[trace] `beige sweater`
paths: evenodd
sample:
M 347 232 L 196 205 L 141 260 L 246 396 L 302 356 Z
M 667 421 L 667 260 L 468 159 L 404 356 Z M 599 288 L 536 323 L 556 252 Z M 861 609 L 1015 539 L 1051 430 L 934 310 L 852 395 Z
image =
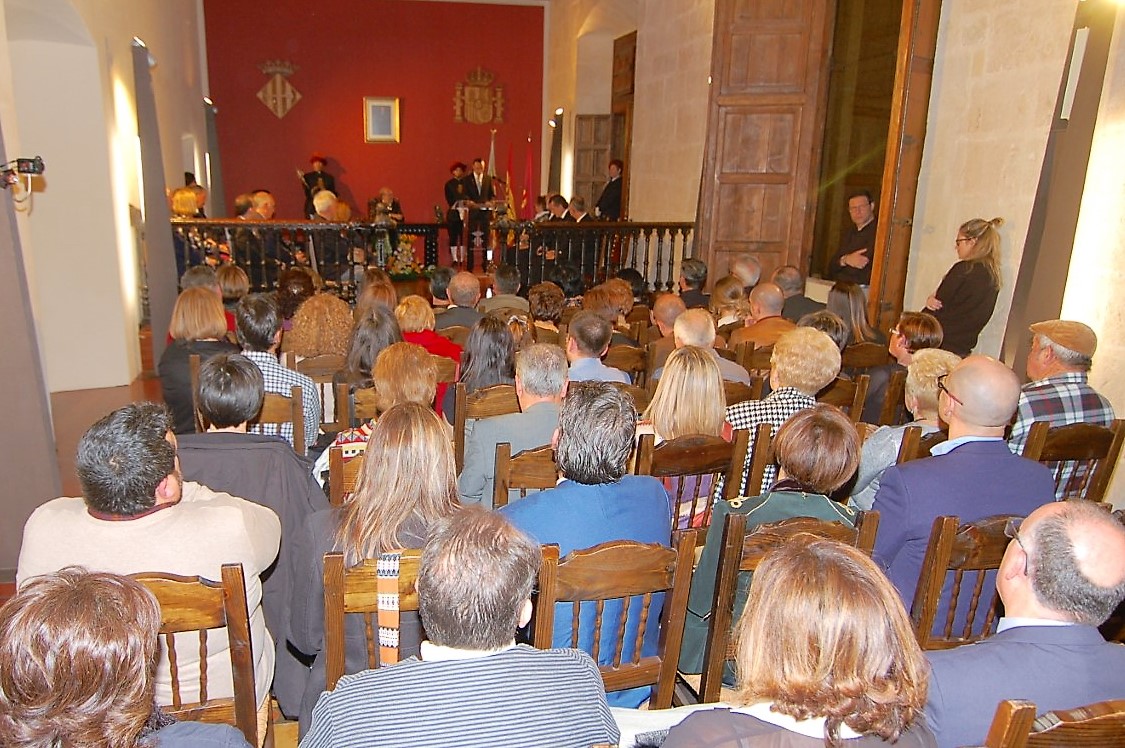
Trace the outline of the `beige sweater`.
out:
M 280 539 L 280 522 L 273 510 L 193 482 L 184 482 L 182 499 L 178 505 L 133 520 L 112 522 L 91 517 L 82 498 L 58 498 L 38 507 L 26 523 L 17 571 L 17 583 L 71 565 L 120 574 L 156 572 L 220 579 L 223 563 L 243 564 L 254 654 L 257 704 L 263 703 L 272 682 L 275 647 L 265 627 L 261 606 L 262 588 L 259 576 L 277 557 Z M 213 630 L 208 637 L 208 697 L 215 698 L 229 697 L 233 692 L 226 632 Z M 187 702 L 198 700 L 199 651 L 198 636 L 189 633 L 175 636 L 182 697 Z M 163 647 L 157 673 L 156 700 L 161 704 L 171 704 L 170 675 L 167 654 Z

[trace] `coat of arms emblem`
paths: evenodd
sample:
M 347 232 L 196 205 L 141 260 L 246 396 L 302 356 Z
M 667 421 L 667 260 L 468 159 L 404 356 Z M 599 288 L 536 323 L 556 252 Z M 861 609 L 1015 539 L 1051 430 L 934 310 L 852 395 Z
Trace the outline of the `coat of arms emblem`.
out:
M 272 77 L 258 92 L 256 97 L 279 119 L 284 117 L 302 97 L 286 78 L 297 70 L 296 66 L 288 62 L 280 60 L 274 60 L 265 62 L 258 66 L 263 73 Z
M 504 98 L 502 85 L 492 85 L 495 76 L 480 66 L 470 73 L 464 82 L 457 82 L 454 100 L 455 110 L 454 122 L 467 121 L 474 124 L 503 123 Z

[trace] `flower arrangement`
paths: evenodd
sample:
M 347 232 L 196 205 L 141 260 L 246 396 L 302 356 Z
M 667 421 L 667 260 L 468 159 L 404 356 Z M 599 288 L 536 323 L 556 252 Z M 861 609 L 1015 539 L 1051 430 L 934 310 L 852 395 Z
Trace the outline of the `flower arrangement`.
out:
M 385 268 L 392 280 L 412 280 L 426 277 L 426 273 L 415 257 L 414 243 L 415 237 L 408 235 L 400 235 L 397 247 L 391 256 Z

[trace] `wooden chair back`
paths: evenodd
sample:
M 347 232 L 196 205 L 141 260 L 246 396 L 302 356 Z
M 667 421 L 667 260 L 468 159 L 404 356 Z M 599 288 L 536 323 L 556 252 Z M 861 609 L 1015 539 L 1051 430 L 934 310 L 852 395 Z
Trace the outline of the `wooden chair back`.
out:
M 857 343 L 846 346 L 841 355 L 841 369 L 859 374 L 868 369 L 884 365 L 890 362 L 890 356 L 886 345 L 872 342 Z
M 557 345 L 562 345 L 564 341 L 560 340 L 559 332 L 539 327 L 533 326 L 532 328 L 536 342 Z
M 465 432 L 466 422 L 470 419 L 478 419 L 520 412 L 520 408 L 514 385 L 499 384 L 483 388 L 469 394 L 463 382 L 457 382 L 455 386 L 455 409 L 454 440 L 456 467 L 459 475 L 464 466 Z
M 510 490 L 518 490 L 522 499 L 530 492 L 553 488 L 558 482 L 558 473 L 551 445 L 523 451 L 514 456 L 511 453 L 511 445 L 505 442 L 497 444 L 495 455 L 495 468 L 493 502 L 493 509 L 507 505 Z
M 642 321 L 640 320 L 629 322 L 629 337 L 637 342 L 640 347 L 644 348 L 648 342 L 650 322 L 646 319 Z
M 324 354 L 319 356 L 304 358 L 296 362 L 295 370 L 309 377 L 317 385 L 322 405 L 322 426 L 325 432 L 337 432 L 348 426 L 348 401 L 339 399 L 340 388 L 333 384 L 334 375 L 346 366 L 346 355 Z
M 624 392 L 632 398 L 635 408 L 639 414 L 643 414 L 648 407 L 651 401 L 652 395 L 648 389 L 634 384 L 626 384 L 618 382 L 609 383 L 616 388 Z
M 437 382 L 456 382 L 459 375 L 460 363 L 450 358 L 431 353 L 430 356 L 436 368 L 437 378 Z
M 773 346 L 755 347 L 753 342 L 743 342 L 736 345 L 737 362 L 750 373 L 765 377 L 772 367 L 772 360 Z
M 569 306 L 571 307 L 564 307 L 560 316 L 560 338 L 562 338 L 561 330 L 562 330 L 561 325 L 568 325 L 572 318 L 580 311 L 582 311 L 581 307 Z
M 626 317 L 626 320 L 630 325 L 637 322 L 643 322 L 650 325 L 650 307 L 644 304 L 634 304 L 633 308 Z
M 603 359 L 604 365 L 619 369 L 630 375 L 633 384 L 643 387 L 646 381 L 647 357 L 646 350 L 640 347 L 625 345 L 614 345 L 609 348 Z
M 765 379 L 760 376 L 752 376 L 750 385 L 724 379 L 724 388 L 725 402 L 728 407 L 741 402 L 760 400 L 764 391 Z
M 1056 710 L 1036 717 L 1036 704 L 1025 700 L 1006 700 L 999 703 L 985 742 L 985 748 L 1120 748 L 1125 745 L 1125 700 L 1110 700 L 1067 710 Z
M 869 375 L 863 374 L 852 380 L 838 377 L 835 381 L 818 394 L 817 401 L 839 407 L 854 422 L 859 422 L 862 418 L 862 412 L 870 380 Z
M 343 458 L 343 448 L 339 446 L 331 446 L 329 450 L 329 497 L 331 506 L 340 507 L 355 490 L 364 462 L 365 454 L 360 454 L 346 461 Z
M 675 548 L 629 541 L 614 541 L 583 550 L 573 551 L 560 561 L 557 546 L 543 546 L 543 560 L 538 579 L 539 589 L 534 627 L 534 645 L 540 649 L 552 647 L 556 602 L 575 603 L 570 646 L 576 647 L 585 633 L 579 629 L 581 605 L 592 605 L 595 611 L 592 633 L 593 648 L 590 653 L 596 662 L 603 660 L 602 653 L 612 654 L 612 662 L 599 666 L 606 691 L 655 685 L 649 708 L 661 709 L 671 707 L 690 587 L 696 533 L 688 532 L 681 536 Z M 643 632 L 655 622 L 654 605 L 658 593 L 665 593 L 659 619 L 659 646 L 656 656 L 642 656 Z M 612 641 L 604 641 L 600 635 L 608 602 L 620 601 L 621 615 Z M 632 651 L 625 651 L 627 623 L 635 616 L 639 623 Z
M 735 350 L 728 348 L 715 348 L 715 353 L 722 358 L 733 363 L 737 363 L 738 358 L 737 353 Z
M 945 649 L 981 640 L 992 634 L 998 619 L 1000 600 L 993 581 L 988 573 L 998 569 L 1009 541 L 1005 534 L 1005 525 L 1012 515 L 999 515 L 960 525 L 956 516 L 935 517 L 910 611 L 916 637 L 922 649 Z M 948 608 L 939 633 L 933 631 L 943 602 Z M 964 620 L 959 632 L 954 631 L 960 609 L 964 609 Z M 952 586 L 948 596 L 943 599 L 943 591 L 951 574 Z M 965 589 L 969 591 L 967 609 L 962 594 Z
M 201 416 L 199 408 L 199 384 L 200 378 L 201 358 L 199 354 L 189 354 L 189 366 L 193 413 L 196 433 L 203 433 L 206 429 Z
M 731 640 L 737 579 L 740 572 L 753 572 L 770 552 L 788 543 L 798 534 L 809 534 L 842 542 L 856 547 L 869 555 L 873 548 L 879 522 L 879 512 L 857 512 L 855 528 L 842 523 L 805 517 L 797 517 L 758 526 L 746 534 L 746 514 L 728 514 L 724 524 L 711 617 L 709 622 L 699 694 L 700 703 L 718 702 L 720 695 L 724 663 L 733 656 Z
M 256 689 L 245 581 L 241 564 L 224 564 L 221 569 L 222 581 L 160 573 L 140 573 L 131 575 L 151 592 L 159 603 L 161 612 L 160 638 L 167 652 L 171 673 L 172 705 L 163 707 L 164 711 L 182 720 L 227 723 L 237 727 L 251 745 L 258 745 Z M 207 660 L 210 630 L 225 629 L 228 638 L 234 695 L 230 699 L 209 698 Z M 195 632 L 198 638 L 190 644 L 191 650 L 199 653 L 199 678 L 195 701 L 185 698 L 185 685 L 180 680 L 178 653 L 186 649 L 187 632 Z
M 1044 463 L 1053 470 L 1059 498 L 1104 501 L 1108 487 L 1125 439 L 1125 420 L 1117 419 L 1108 427 L 1083 423 L 1051 428 L 1046 422 L 1036 422 L 1032 424 L 1023 456 Z
M 434 330 L 437 334 L 455 343 L 463 348 L 465 345 L 470 331 L 470 327 L 459 325 L 452 325 L 443 328 Z
M 269 392 L 265 393 L 262 409 L 255 423 L 257 432 L 281 436 L 283 424 L 293 424 L 293 450 L 299 455 L 305 455 L 306 449 L 303 408 L 303 391 L 301 386 L 293 386 L 289 397 Z
M 917 459 L 929 457 L 931 448 L 948 439 L 948 434 L 943 431 L 935 431 L 923 436 L 921 428 L 917 426 L 909 426 L 904 430 L 903 437 L 896 460 L 896 464 L 902 464 Z
M 734 496 L 743 495 L 755 496 L 760 494 L 767 467 L 776 462 L 772 441 L 773 427 L 770 423 L 761 423 L 756 426 L 753 433 L 748 464 L 744 470 L 746 474 L 746 491 L 736 491 Z M 724 486 L 724 498 L 728 494 Z
M 905 394 L 906 371 L 897 370 L 891 373 L 884 395 L 884 399 L 878 420 L 878 425 L 896 425 L 906 422 L 907 416 L 904 398 Z
M 363 615 L 366 638 L 367 669 L 393 664 L 399 660 L 397 638 L 400 612 L 418 611 L 418 598 L 415 586 L 421 559 L 421 549 L 408 549 L 397 553 L 383 554 L 377 559 L 366 559 L 351 568 L 346 568 L 342 552 L 329 552 L 324 555 L 324 582 L 326 690 L 333 690 L 345 671 L 345 615 L 354 613 Z
M 723 479 L 723 499 L 736 498 L 742 470 L 746 460 L 749 446 L 749 432 L 743 429 L 735 430 L 733 440 L 728 442 L 720 437 L 692 435 L 675 438 L 656 446 L 654 434 L 642 434 L 639 443 L 636 474 L 648 475 L 662 480 L 673 502 L 673 515 L 676 529 L 695 527 L 703 528 L 710 525 L 712 506 L 712 492 L 718 480 Z

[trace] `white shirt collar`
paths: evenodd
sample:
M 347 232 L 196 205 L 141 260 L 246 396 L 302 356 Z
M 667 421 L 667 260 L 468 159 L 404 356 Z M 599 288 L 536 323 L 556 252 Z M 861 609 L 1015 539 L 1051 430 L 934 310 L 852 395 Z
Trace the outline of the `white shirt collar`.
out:
M 967 435 L 953 439 L 947 440 L 938 444 L 931 448 L 930 454 L 934 456 L 938 456 L 947 454 L 962 445 L 972 442 L 1003 441 L 1001 437 Z
M 428 662 L 441 661 L 464 660 L 486 657 L 512 648 L 516 646 L 514 641 L 507 646 L 491 650 L 470 650 L 437 645 L 428 640 L 420 642 L 420 659 Z
M 1000 618 L 997 629 L 997 633 L 1010 629 L 1020 627 L 1036 626 L 1041 627 L 1060 627 L 1077 625 L 1073 622 L 1063 621 L 1052 619 L 1029 618 L 1023 617 L 1009 617 L 1005 616 Z

